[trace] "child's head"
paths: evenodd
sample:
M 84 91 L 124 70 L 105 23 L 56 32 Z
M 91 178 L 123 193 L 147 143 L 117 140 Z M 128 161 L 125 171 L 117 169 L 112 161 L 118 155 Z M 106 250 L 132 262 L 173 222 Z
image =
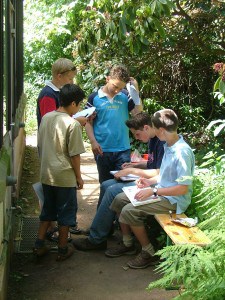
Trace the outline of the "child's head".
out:
M 110 95 L 113 96 L 120 92 L 126 85 L 126 83 L 130 81 L 130 77 L 128 71 L 126 67 L 122 65 L 115 65 L 110 71 L 109 76 L 107 76 L 106 80 L 107 84 L 107 88 Z
M 57 81 L 57 84 L 59 84 L 61 88 L 64 84 L 72 84 L 75 76 L 76 74 L 76 68 L 72 61 L 66 58 L 59 58 L 53 63 L 52 68 L 52 74 L 53 80 Z
M 155 131 L 152 125 L 152 123 L 151 118 L 149 114 L 145 112 L 141 112 L 139 113 L 138 113 L 128 120 L 126 122 L 127 127 L 128 127 L 136 139 L 137 139 L 144 142 L 148 142 L 149 139 L 154 137 L 155 135 Z
M 78 86 L 74 84 L 65 84 L 61 89 L 59 94 L 59 98 L 60 106 L 64 107 L 68 107 L 69 106 L 74 102 L 76 106 L 79 106 L 80 102 L 84 99 L 85 95 L 84 91 Z
M 157 129 L 162 128 L 166 130 L 168 132 L 173 133 L 171 132 L 176 132 L 178 127 L 178 118 L 176 114 L 173 110 L 169 109 L 165 109 L 157 111 L 153 114 L 152 119 L 153 126 Z
M 110 71 L 109 75 L 111 79 L 117 79 L 125 83 L 125 84 L 129 82 L 130 81 L 130 77 L 128 71 L 126 67 L 122 65 L 115 65 L 115 67 L 114 65 Z

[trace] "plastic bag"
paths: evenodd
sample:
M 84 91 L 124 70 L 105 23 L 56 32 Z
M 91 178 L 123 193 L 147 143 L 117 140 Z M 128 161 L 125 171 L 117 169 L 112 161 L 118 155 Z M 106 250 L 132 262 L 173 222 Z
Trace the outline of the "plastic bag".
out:
M 131 154 L 131 162 L 139 162 L 143 160 L 142 156 L 141 155 L 137 149 L 135 149 Z

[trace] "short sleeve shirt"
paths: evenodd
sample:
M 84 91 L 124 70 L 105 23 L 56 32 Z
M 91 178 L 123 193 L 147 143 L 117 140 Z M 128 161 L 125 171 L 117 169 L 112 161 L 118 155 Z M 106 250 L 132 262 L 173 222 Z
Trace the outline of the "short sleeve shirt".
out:
M 165 142 L 164 141 L 160 141 L 156 135 L 155 137 L 150 139 L 148 143 L 148 155 L 147 168 L 150 169 L 160 169 L 161 164 L 164 153 L 164 146 L 163 146 Z
M 81 154 L 85 151 L 82 139 L 82 131 L 80 123 L 65 113 L 54 111 L 46 114 L 42 119 L 38 134 L 38 143 L 41 163 L 40 174 L 40 178 L 41 182 L 48 185 L 64 187 L 77 187 L 76 177 L 71 162 L 70 157 Z
M 133 101 L 125 90 L 115 95 L 113 99 L 109 99 L 100 88 L 97 92 L 91 94 L 88 100 L 86 107 L 90 107 L 92 106 L 96 107 L 96 116 L 93 122 L 93 128 L 95 137 L 97 141 L 101 146 L 104 152 L 113 152 L 124 151 L 130 149 L 129 130 L 125 123 L 125 122 L 129 117 L 129 113 L 135 106 Z
M 191 197 L 193 189 L 192 185 L 194 170 L 195 160 L 193 152 L 189 145 L 184 141 L 182 136 L 179 136 L 179 140 L 175 144 L 170 147 L 166 143 L 164 146 L 164 154 L 160 170 L 158 185 L 158 188 L 162 188 L 167 187 L 179 185 L 188 185 L 188 190 L 187 194 L 183 195 L 175 196 L 163 196 L 170 201 L 171 204 L 177 204 L 177 215 L 185 211 L 191 202 Z

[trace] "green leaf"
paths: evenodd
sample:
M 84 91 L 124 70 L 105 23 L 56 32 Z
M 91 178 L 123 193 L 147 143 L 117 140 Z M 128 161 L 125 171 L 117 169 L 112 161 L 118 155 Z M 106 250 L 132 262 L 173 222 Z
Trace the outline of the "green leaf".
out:
M 219 84 L 219 89 L 222 94 L 225 94 L 225 82 L 221 80 Z
M 163 4 L 167 4 L 167 0 L 159 0 L 159 2 L 161 2 Z
M 224 96 L 220 98 L 220 105 L 222 105 L 225 101 L 225 97 Z
M 221 80 L 221 77 L 219 77 L 216 81 L 214 85 L 213 91 L 215 92 L 215 91 L 219 89 L 219 85 Z
M 165 38 L 165 31 L 161 24 L 160 23 L 157 19 L 154 19 L 154 23 L 158 31 L 161 36 L 161 37 Z
M 120 32 L 124 35 L 126 35 L 127 30 L 126 25 L 122 17 L 119 22 L 119 28 Z
M 154 14 L 156 7 L 156 3 L 157 5 L 156 0 L 154 0 L 151 5 L 151 10 L 153 15 Z
M 99 41 L 101 38 L 101 30 L 99 29 L 96 34 L 96 39 Z
M 148 39 L 147 39 L 144 37 L 142 35 L 140 39 L 141 41 L 144 45 L 149 45 L 149 43 Z

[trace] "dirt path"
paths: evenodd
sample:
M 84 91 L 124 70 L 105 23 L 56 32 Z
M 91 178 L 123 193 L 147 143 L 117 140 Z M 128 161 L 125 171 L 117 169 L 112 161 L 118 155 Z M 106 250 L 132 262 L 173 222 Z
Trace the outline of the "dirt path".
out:
M 147 299 L 156 300 L 167 300 L 171 299 L 179 293 L 175 291 L 155 290 L 151 292 L 145 291 L 148 284 L 160 277 L 154 271 L 154 267 L 150 267 L 144 270 L 134 270 L 130 269 L 126 270 L 123 268 L 126 264 L 128 257 L 124 256 L 114 259 L 105 258 L 104 251 L 83 252 L 75 251 L 75 254 L 69 259 L 60 263 L 55 261 L 56 253 L 52 253 L 41 260 L 38 264 L 33 261 L 32 254 L 27 254 L 15 253 L 13 256 L 9 284 L 9 291 L 8 300 L 75 300 L 98 300 L 125 299 L 134 300 L 138 299 L 143 300 Z M 95 213 L 99 193 L 99 189 L 96 166 L 93 160 L 92 153 L 88 152 L 82 155 L 82 171 L 85 184 L 84 189 L 78 193 L 78 200 L 79 204 L 78 217 L 79 226 L 84 229 L 89 227 Z M 39 212 L 38 202 L 31 185 L 39 180 L 39 164 L 38 160 L 37 149 L 35 145 L 36 137 L 31 138 L 27 138 L 27 143 L 20 198 L 20 204 L 24 215 L 38 216 Z M 116 238 L 111 238 L 109 245 L 117 244 Z

